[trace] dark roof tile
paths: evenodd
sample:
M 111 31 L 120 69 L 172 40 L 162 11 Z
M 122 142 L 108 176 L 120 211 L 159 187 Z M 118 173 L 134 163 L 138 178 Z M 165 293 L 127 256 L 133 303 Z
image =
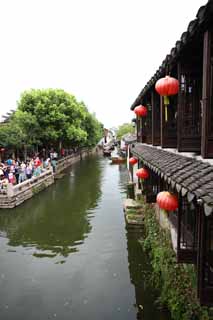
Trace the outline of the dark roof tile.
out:
M 198 198 L 202 198 L 203 202 L 209 206 L 213 205 L 213 167 L 208 163 L 204 163 L 201 161 L 191 158 L 185 157 L 179 154 L 177 154 L 161 149 L 151 146 L 146 145 L 141 143 L 136 143 L 134 148 L 131 149 L 132 153 L 145 163 L 151 167 L 153 171 L 157 172 L 160 176 L 171 183 L 172 188 L 176 188 L 180 193 L 180 189 L 185 195 L 187 192 L 187 196 L 192 200 L 195 196 Z

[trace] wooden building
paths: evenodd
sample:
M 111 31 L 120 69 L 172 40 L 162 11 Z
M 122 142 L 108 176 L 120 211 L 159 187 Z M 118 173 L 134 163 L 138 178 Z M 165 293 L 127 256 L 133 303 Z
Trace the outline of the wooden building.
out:
M 182 34 L 181 38 L 165 59 L 162 64 L 140 93 L 131 107 L 133 111 L 139 104 L 147 107 L 148 113 L 146 117 L 137 117 L 137 141 L 131 149 L 131 153 L 139 159 L 139 166 L 146 166 L 150 172 L 150 176 L 143 187 L 147 202 L 155 202 L 158 191 L 167 190 L 177 194 L 179 201 L 179 207 L 176 211 L 169 214 L 169 219 L 175 227 L 177 234 L 177 241 L 176 245 L 177 259 L 178 263 L 192 263 L 196 265 L 198 280 L 197 286 L 200 303 L 206 305 L 213 305 L 213 0 L 209 0 L 206 5 L 199 9 L 195 20 L 189 23 L 187 31 Z M 156 91 L 155 86 L 156 80 L 169 75 L 179 80 L 179 91 L 177 95 L 171 97 L 168 106 L 168 118 L 166 119 L 164 101 Z

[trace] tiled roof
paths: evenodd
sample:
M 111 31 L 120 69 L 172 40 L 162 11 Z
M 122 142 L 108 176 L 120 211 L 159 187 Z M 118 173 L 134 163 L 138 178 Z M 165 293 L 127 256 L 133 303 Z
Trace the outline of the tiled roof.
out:
M 141 100 L 148 90 L 155 84 L 157 80 L 164 76 L 166 71 L 167 66 L 172 65 L 177 59 L 180 55 L 184 49 L 194 38 L 199 32 L 203 32 L 207 29 L 208 25 L 212 23 L 213 17 L 213 0 L 209 0 L 205 6 L 200 7 L 196 15 L 196 19 L 191 21 L 188 26 L 187 31 L 183 32 L 183 33 L 179 41 L 176 42 L 175 47 L 172 48 L 170 52 L 166 57 L 157 71 L 147 83 L 138 96 L 132 105 L 130 110 L 134 110 L 134 108 L 142 103 Z
M 136 142 L 137 138 L 136 134 L 132 134 L 128 133 L 129 134 L 124 134 L 126 135 L 122 136 L 122 138 L 125 142 L 126 144 L 130 144 L 134 142 Z
M 184 196 L 187 195 L 188 201 L 192 201 L 195 197 L 203 202 L 204 206 L 205 214 L 208 215 L 213 212 L 213 166 L 206 162 L 204 162 L 178 154 L 160 149 L 140 143 L 136 143 L 131 149 L 132 154 L 143 160 L 144 164 L 159 175 L 166 181 L 174 188 Z

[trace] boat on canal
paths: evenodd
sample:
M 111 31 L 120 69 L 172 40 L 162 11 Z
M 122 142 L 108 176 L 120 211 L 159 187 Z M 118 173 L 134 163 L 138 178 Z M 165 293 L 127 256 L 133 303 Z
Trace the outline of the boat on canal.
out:
M 114 155 L 116 156 L 112 156 L 111 159 L 111 164 L 121 164 L 126 162 L 126 158 L 122 157 L 118 155 Z
M 111 150 L 107 149 L 109 148 L 104 148 L 106 149 L 103 149 L 103 156 L 108 157 L 112 156 L 111 155 Z

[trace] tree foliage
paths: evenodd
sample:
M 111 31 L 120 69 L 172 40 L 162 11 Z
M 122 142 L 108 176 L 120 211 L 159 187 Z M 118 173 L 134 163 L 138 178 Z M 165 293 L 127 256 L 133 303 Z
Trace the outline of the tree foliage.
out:
M 85 142 L 87 135 L 81 128 L 86 117 L 85 110 L 81 103 L 78 103 L 75 97 L 62 90 L 46 89 L 48 90 L 31 90 L 23 93 L 19 102 L 18 107 L 20 110 L 28 112 L 35 116 L 39 126 L 40 126 L 40 136 L 42 141 L 46 144 L 51 143 L 55 143 L 59 141 L 72 141 L 72 143 L 81 143 Z
M 62 144 L 65 146 L 94 146 L 98 141 L 102 134 L 102 126 L 94 116 L 88 112 L 88 110 L 83 102 L 78 102 L 74 96 L 60 89 L 45 89 L 39 90 L 32 89 L 23 93 L 18 104 L 18 109 L 11 117 L 9 122 L 1 126 L 0 127 L 0 137 L 2 146 L 15 147 L 20 148 L 24 146 L 42 145 L 45 146 L 58 146 Z
M 91 147 L 96 145 L 100 140 L 103 136 L 103 131 L 104 129 L 102 124 L 100 124 L 93 114 L 91 114 L 88 112 L 87 111 L 86 118 L 84 124 L 84 130 L 86 131 L 87 135 L 87 139 L 86 146 Z
M 118 139 L 121 139 L 122 136 L 128 133 L 134 133 L 135 130 L 134 129 L 131 123 L 125 123 L 120 126 L 118 128 L 117 134 L 116 134 Z
M 39 136 L 39 127 L 36 120 L 36 117 L 29 113 L 21 111 L 22 110 L 17 110 L 12 116 L 9 122 L 1 126 L 0 127 L 0 140 L 2 145 L 5 146 L 15 148 L 20 148 L 30 146 L 34 144 L 38 144 L 40 143 Z

